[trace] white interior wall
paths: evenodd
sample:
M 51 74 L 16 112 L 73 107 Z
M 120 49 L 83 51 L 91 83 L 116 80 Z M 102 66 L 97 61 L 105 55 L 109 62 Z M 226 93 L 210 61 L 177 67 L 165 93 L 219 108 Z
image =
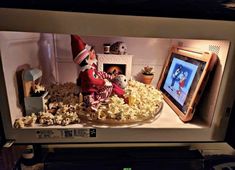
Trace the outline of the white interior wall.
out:
M 72 82 L 76 82 L 77 76 L 78 76 L 77 71 L 77 66 L 73 61 L 72 53 L 71 48 L 71 40 L 69 35 L 59 34 L 55 34 L 55 44 L 56 48 L 55 49 L 57 65 L 58 69 L 57 70 L 58 79 L 57 79 L 59 83 Z
M 5 79 L 8 101 L 10 110 L 11 114 L 11 119 L 13 123 L 16 118 L 22 117 L 22 114 L 19 103 L 18 87 L 16 77 L 16 73 L 18 69 L 31 67 L 32 68 L 40 68 L 43 72 L 43 76 L 40 81 L 45 84 L 50 83 L 54 81 L 55 68 L 51 65 L 56 63 L 54 61 L 53 39 L 52 34 L 31 33 L 15 32 L 0 32 L 0 45 L 1 57 Z
M 24 65 L 27 64 L 31 65 L 33 67 L 37 67 L 39 62 L 34 58 L 37 58 L 39 50 L 37 42 L 38 42 L 40 37 L 38 33 L 23 34 L 13 33 L 2 32 L 0 33 L 1 51 L 1 56 L 6 85 L 7 94 L 10 111 L 10 112 L 15 114 L 11 114 L 11 119 L 13 123 L 16 118 L 22 117 L 22 113 L 19 105 L 18 94 L 18 89 L 16 81 L 16 71 L 19 67 Z

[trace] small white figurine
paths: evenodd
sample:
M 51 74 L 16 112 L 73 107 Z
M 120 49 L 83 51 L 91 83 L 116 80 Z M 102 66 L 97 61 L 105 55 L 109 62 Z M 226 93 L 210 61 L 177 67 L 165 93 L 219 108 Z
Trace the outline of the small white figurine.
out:
M 110 46 L 110 51 L 112 54 L 116 54 L 123 55 L 127 53 L 127 45 L 123 42 L 120 41 L 116 42 Z
M 117 75 L 112 81 L 113 82 L 123 89 L 127 86 L 128 82 L 128 81 L 125 75 L 119 74 L 121 75 Z

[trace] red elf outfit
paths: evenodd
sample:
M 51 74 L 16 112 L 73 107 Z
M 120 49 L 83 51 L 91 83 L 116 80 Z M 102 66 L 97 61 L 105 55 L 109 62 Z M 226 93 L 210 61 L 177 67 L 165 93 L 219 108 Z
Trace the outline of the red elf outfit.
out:
M 83 95 L 84 101 L 87 107 L 91 107 L 91 109 L 96 111 L 100 103 L 106 100 L 107 100 L 110 95 L 115 94 L 119 96 L 119 97 L 123 97 L 125 91 L 115 84 L 109 81 L 113 78 L 105 72 L 98 71 L 94 64 L 96 60 L 95 56 L 91 57 L 92 53 L 89 51 L 89 47 L 83 42 L 79 36 L 75 35 L 71 35 L 71 42 L 73 58 L 74 62 L 80 65 L 82 67 L 81 68 L 78 80 L 78 84 L 81 88 L 81 91 Z

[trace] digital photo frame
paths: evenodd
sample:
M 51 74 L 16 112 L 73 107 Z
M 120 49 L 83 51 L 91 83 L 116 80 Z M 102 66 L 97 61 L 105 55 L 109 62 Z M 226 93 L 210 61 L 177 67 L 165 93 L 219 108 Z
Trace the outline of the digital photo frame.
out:
M 164 68 L 162 72 L 157 86 L 163 93 L 165 100 L 176 113 L 183 122 L 187 122 L 192 119 L 197 105 L 204 89 L 210 73 L 212 70 L 217 60 L 217 56 L 215 54 L 208 52 L 202 52 L 194 51 L 191 49 L 172 47 L 169 55 L 167 60 L 166 60 Z

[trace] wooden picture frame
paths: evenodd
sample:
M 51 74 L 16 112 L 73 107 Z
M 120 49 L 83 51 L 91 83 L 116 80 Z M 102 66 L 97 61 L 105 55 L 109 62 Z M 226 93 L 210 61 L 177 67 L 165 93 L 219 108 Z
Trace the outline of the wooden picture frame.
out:
M 159 80 L 157 84 L 157 88 L 163 92 L 164 99 L 175 112 L 183 122 L 187 122 L 192 119 L 195 111 L 196 106 L 198 103 L 209 76 L 209 74 L 213 68 L 217 60 L 217 56 L 214 53 L 208 52 L 195 51 L 195 50 L 187 48 L 176 47 L 172 47 L 170 51 L 169 55 L 166 61 Z

